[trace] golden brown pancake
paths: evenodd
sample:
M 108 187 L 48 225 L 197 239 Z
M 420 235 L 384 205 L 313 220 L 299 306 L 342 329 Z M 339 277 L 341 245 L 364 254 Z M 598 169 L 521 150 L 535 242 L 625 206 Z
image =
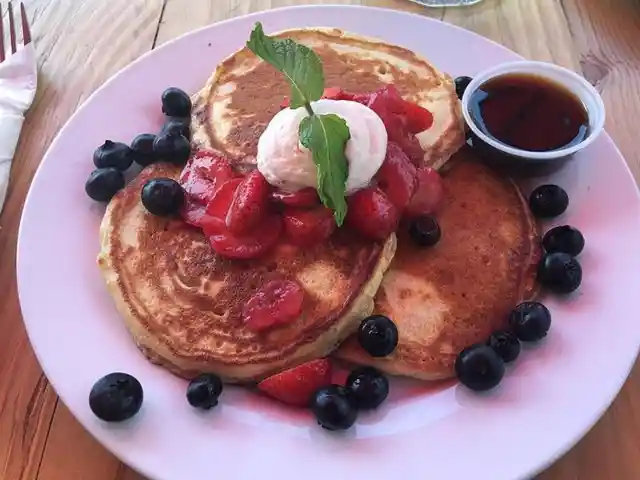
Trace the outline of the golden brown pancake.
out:
M 533 299 L 536 295 L 535 268 L 540 252 L 537 228 L 526 203 L 516 185 L 476 161 L 466 148 L 452 157 L 450 170 L 444 174 L 445 202 L 437 217 L 442 230 L 442 239 L 432 248 L 417 247 L 407 235 L 399 232 L 397 252 L 375 298 L 374 313 L 387 315 L 396 323 L 399 333 L 399 346 L 389 357 L 374 359 L 360 348 L 355 337 L 348 339 L 337 352 L 337 357 L 357 363 L 375 366 L 389 373 L 431 380 L 451 377 L 456 356 L 464 348 L 475 343 L 485 341 L 492 332 L 507 327 L 508 312 L 522 301 Z
M 427 164 L 438 168 L 464 143 L 464 129 L 460 106 L 451 77 L 439 71 L 427 61 L 408 49 L 334 29 L 324 28 L 290 30 L 274 35 L 283 38 L 288 37 L 313 49 L 320 57 L 323 63 L 326 87 L 338 87 L 355 93 L 368 93 L 390 83 L 394 84 L 403 97 L 428 109 L 434 116 L 433 127 L 417 135 L 425 153 L 424 159 Z M 192 121 L 193 140 L 196 146 L 218 150 L 239 161 L 255 163 L 257 142 L 268 123 L 279 110 L 282 100 L 291 93 L 283 74 L 257 57 L 248 48 L 243 48 L 221 63 L 207 84 L 194 98 Z
M 182 222 L 154 216 L 147 212 L 140 200 L 141 187 L 148 179 L 162 177 L 177 178 L 180 170 L 167 164 L 157 164 L 146 168 L 110 201 L 101 226 L 101 250 L 98 261 L 110 293 L 134 339 L 145 355 L 177 374 L 186 377 L 205 372 L 214 372 L 229 381 L 247 381 L 256 380 L 311 359 L 325 356 L 356 329 L 361 319 L 372 311 L 374 296 L 395 250 L 395 235 L 382 244 L 362 241 L 346 232 L 333 236 L 328 242 L 305 249 L 283 244 L 264 257 L 247 261 L 228 260 L 214 253 L 201 231 Z M 273 279 L 296 279 L 305 290 L 305 298 L 302 315 L 294 323 L 260 334 L 250 331 L 243 325 L 241 307 L 260 286 Z

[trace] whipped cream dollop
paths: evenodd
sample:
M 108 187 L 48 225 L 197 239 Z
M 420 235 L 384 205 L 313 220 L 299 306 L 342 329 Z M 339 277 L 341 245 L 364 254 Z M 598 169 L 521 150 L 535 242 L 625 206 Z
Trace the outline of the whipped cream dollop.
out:
M 317 187 L 317 171 L 311 152 L 300 144 L 298 132 L 300 123 L 308 114 L 305 108 L 291 109 L 286 107 L 274 116 L 259 139 L 257 153 L 257 167 L 269 183 L 284 190 L 292 192 L 307 187 Z M 346 186 L 346 193 L 350 194 L 369 185 L 372 179 L 384 161 L 387 147 L 387 131 L 380 117 L 368 107 L 354 101 L 322 99 L 311 103 L 313 111 L 318 114 L 335 114 L 345 120 L 350 132 L 350 139 L 346 142 L 345 152 L 349 170 Z

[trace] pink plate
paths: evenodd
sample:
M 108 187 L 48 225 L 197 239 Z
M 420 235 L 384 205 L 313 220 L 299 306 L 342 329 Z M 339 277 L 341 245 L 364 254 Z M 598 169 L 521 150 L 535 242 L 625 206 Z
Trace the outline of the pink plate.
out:
M 393 381 L 391 399 L 376 413 L 361 416 L 355 428 L 342 436 L 322 431 L 307 413 L 294 412 L 239 388 L 227 388 L 221 407 L 205 414 L 194 411 L 185 400 L 186 383 L 147 362 L 131 340 L 105 288 L 95 261 L 99 249 L 98 228 L 103 210 L 85 196 L 83 185 L 92 167 L 92 151 L 107 138 L 129 142 L 138 132 L 157 131 L 161 123 L 159 96 L 167 86 L 178 86 L 193 93 L 203 85 L 220 60 L 244 44 L 255 21 L 261 20 L 268 32 L 297 27 L 333 26 L 396 43 L 415 50 L 452 75 L 473 75 L 481 69 L 519 58 L 516 54 L 468 31 L 424 17 L 386 10 L 356 7 L 318 6 L 281 9 L 231 20 L 188 34 L 142 57 L 105 84 L 74 115 L 51 146 L 36 175 L 26 203 L 20 229 L 17 266 L 20 299 L 28 334 L 42 366 L 60 397 L 86 429 L 118 457 L 150 478 L 168 480 L 203 478 L 264 478 L 295 479 L 304 473 L 308 479 L 343 478 L 473 478 L 508 479 L 528 477 L 555 460 L 583 436 L 614 399 L 636 358 L 640 337 L 636 298 L 640 285 L 640 204 L 638 190 L 623 159 L 608 135 L 603 135 L 552 181 L 568 190 L 572 205 L 558 222 L 571 224 L 583 231 L 588 244 L 581 258 L 585 278 L 579 294 L 565 301 L 546 299 L 555 322 L 545 343 L 526 351 L 507 374 L 501 386 L 490 394 L 476 395 L 456 385 L 435 386 L 407 381 Z M 140 379 L 145 391 L 144 407 L 132 422 L 109 426 L 95 419 L 88 406 L 88 393 L 95 380 L 111 371 L 126 371 Z

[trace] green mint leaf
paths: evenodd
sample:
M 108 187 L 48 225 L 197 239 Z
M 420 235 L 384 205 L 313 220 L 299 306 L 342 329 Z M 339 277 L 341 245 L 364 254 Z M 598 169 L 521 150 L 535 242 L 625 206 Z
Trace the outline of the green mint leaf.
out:
M 334 217 L 338 226 L 342 226 L 347 210 L 347 205 L 345 195 L 348 172 L 348 163 L 345 154 L 345 146 L 350 137 L 350 132 L 345 120 L 334 114 L 314 115 L 304 117 L 300 124 L 299 131 L 300 143 L 312 152 L 313 159 L 317 169 L 317 191 L 324 205 L 334 211 Z
M 321 61 L 313 50 L 290 39 L 276 39 L 265 35 L 261 23 L 257 22 L 246 45 L 252 52 L 273 66 L 285 75 L 291 87 L 291 93 L 289 106 L 294 109 L 304 106 L 308 107 L 309 103 L 321 98 L 324 88 L 324 75 Z

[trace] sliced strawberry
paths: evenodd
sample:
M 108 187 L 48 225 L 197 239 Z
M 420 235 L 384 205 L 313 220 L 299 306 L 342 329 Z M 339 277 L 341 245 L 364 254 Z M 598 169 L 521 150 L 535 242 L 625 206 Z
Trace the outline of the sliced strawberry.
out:
M 215 152 L 210 151 L 200 150 L 193 155 L 183 170 L 180 177 L 180 182 L 187 195 L 200 203 L 207 204 L 211 199 L 216 190 L 223 184 L 236 176 L 228 160 L 223 156 Z
M 406 133 L 399 143 L 403 151 L 414 165 L 414 166 L 419 167 L 424 164 L 424 160 L 425 152 L 416 136 L 410 133 Z
M 262 174 L 256 169 L 247 175 L 242 181 L 235 192 L 233 200 L 226 215 L 226 225 L 231 232 L 237 235 L 242 235 L 250 232 L 260 221 L 264 219 L 268 212 L 270 189 L 270 185 Z
M 193 173 L 189 175 L 185 176 L 183 171 L 183 175 L 180 180 L 180 183 L 188 197 L 201 204 L 206 205 L 216 191 L 216 183 L 206 178 L 197 175 Z
M 417 170 L 418 185 L 414 194 L 405 211 L 405 215 L 410 217 L 422 215 L 430 215 L 434 213 L 441 204 L 444 197 L 444 188 L 442 180 L 438 172 L 431 168 L 427 167 L 422 167 Z
M 399 214 L 398 210 L 382 191 L 373 187 L 369 187 L 364 189 L 360 190 L 348 197 L 348 207 L 346 219 L 346 224 L 364 236 L 374 240 L 381 240 L 385 239 L 398 228 Z
M 258 389 L 270 396 L 289 405 L 301 407 L 307 407 L 313 394 L 319 389 L 331 383 L 331 365 L 328 359 L 318 359 L 303 364 L 270 377 L 264 380 L 258 384 Z
M 227 230 L 225 222 L 226 217 L 234 198 L 235 193 L 242 182 L 242 179 L 236 178 L 226 182 L 219 187 L 206 207 L 205 214 L 200 218 L 199 226 L 204 229 L 206 235 L 222 232 Z
M 378 186 L 385 194 L 392 203 L 402 212 L 412 197 L 417 185 L 417 175 L 416 168 L 403 151 L 395 142 L 388 142 L 385 160 L 376 175 Z
M 345 91 L 338 87 L 330 87 L 324 89 L 323 93 L 321 98 L 326 99 L 334 99 L 338 100 L 339 99 L 344 100 L 344 97 L 349 95 Z
M 372 94 L 369 101 L 368 106 L 378 113 L 383 112 L 399 118 L 403 126 L 403 130 L 413 134 L 419 133 L 428 129 L 432 126 L 433 120 L 433 116 L 431 112 L 417 104 L 403 99 L 394 85 L 388 84 Z
M 304 210 L 292 208 L 286 209 L 283 214 L 283 224 L 286 235 L 293 244 L 301 246 L 310 246 L 324 241 L 329 238 L 336 228 L 336 223 L 331 210 L 325 207 L 320 207 L 310 210 Z
M 382 120 L 386 128 L 389 140 L 398 144 L 413 163 L 419 166 L 422 162 L 424 153 L 415 135 L 431 127 L 433 120 L 432 113 L 417 104 L 404 100 L 394 86 L 390 84 L 372 93 L 366 105 L 377 113 Z
M 274 201 L 292 207 L 307 208 L 314 207 L 320 204 L 320 200 L 315 188 L 308 187 L 291 193 L 280 190 L 274 191 L 271 196 Z
M 381 118 L 387 132 L 389 141 L 400 143 L 405 136 L 405 125 L 403 117 L 394 113 L 390 108 L 388 103 L 373 94 L 368 106 Z
M 230 180 L 221 186 L 207 206 L 206 213 L 200 220 L 199 224 L 208 238 L 213 249 L 221 255 L 230 258 L 244 259 L 258 257 L 270 250 L 277 242 L 282 228 L 282 221 L 280 217 L 274 214 L 268 214 L 257 224 L 254 232 L 242 235 L 233 234 L 227 227 L 226 220 L 230 207 L 243 180 L 238 178 Z
M 213 249 L 222 256 L 235 259 L 247 259 L 260 257 L 267 252 L 277 244 L 282 228 L 282 220 L 280 216 L 273 214 L 269 214 L 259 223 L 251 233 L 241 236 L 232 234 L 226 227 L 220 228 L 220 224 L 216 222 L 209 229 L 205 224 L 203 227 Z
M 291 280 L 273 280 L 256 292 L 245 304 L 242 311 L 244 321 L 248 328 L 254 331 L 263 331 L 281 325 L 290 323 L 301 315 L 304 298 L 304 292 L 299 283 Z
M 329 88 L 325 88 L 322 97 L 324 99 L 353 101 L 364 104 L 366 105 L 370 98 L 370 94 L 364 93 L 355 93 L 349 92 L 337 87 L 331 87 Z
M 406 123 L 409 132 L 415 134 L 428 130 L 433 124 L 433 116 L 431 112 L 417 104 L 407 101 L 403 101 L 403 110 L 407 121 Z
M 183 220 L 187 223 L 191 225 L 196 227 L 200 227 L 201 221 L 206 213 L 206 206 L 199 203 L 195 201 L 186 195 L 184 203 L 181 209 L 180 214 Z

